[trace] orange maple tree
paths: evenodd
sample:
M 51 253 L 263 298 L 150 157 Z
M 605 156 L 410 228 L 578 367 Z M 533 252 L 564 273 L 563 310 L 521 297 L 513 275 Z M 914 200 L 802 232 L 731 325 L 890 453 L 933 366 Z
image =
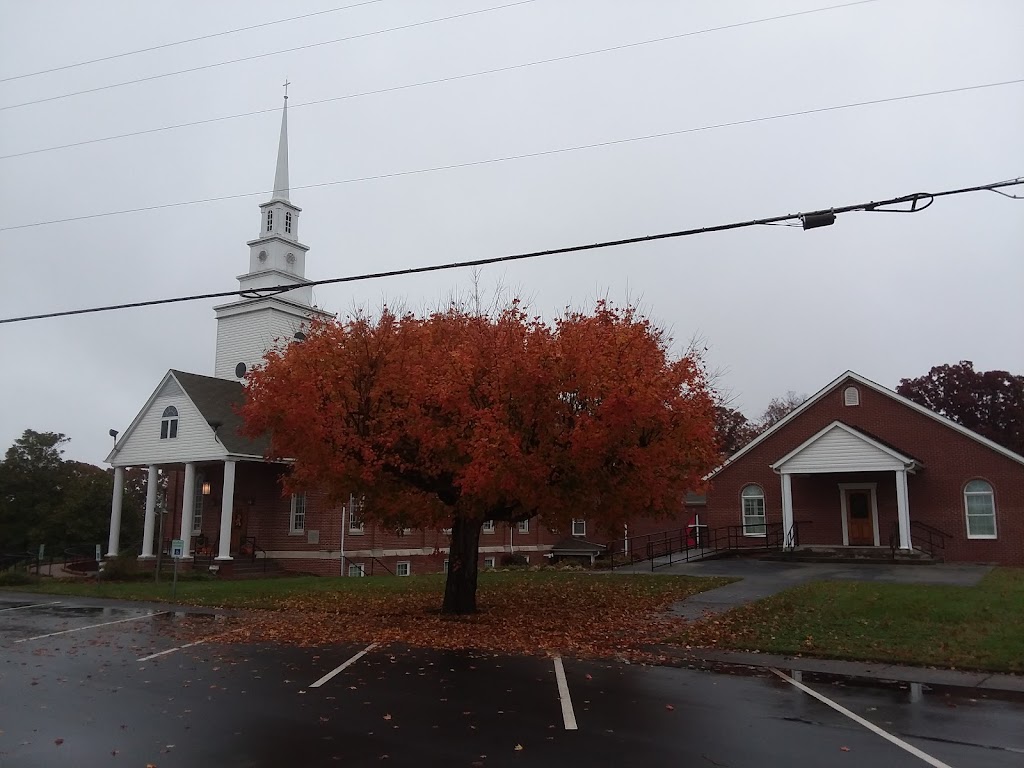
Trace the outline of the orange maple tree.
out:
M 292 460 L 287 489 L 320 489 L 341 500 L 351 493 L 366 496 L 366 517 L 399 527 L 452 527 L 452 542 L 442 612 L 459 614 L 475 612 L 479 538 L 484 521 L 518 522 L 540 515 L 548 527 L 565 530 L 572 518 L 585 518 L 598 530 L 617 531 L 632 517 L 677 514 L 686 491 L 697 489 L 716 461 L 714 402 L 700 358 L 693 352 L 673 359 L 668 336 L 632 307 L 618 308 L 600 301 L 592 313 L 568 312 L 551 325 L 528 315 L 516 301 L 490 316 L 455 306 L 423 317 L 383 311 L 379 317 L 356 316 L 345 321 L 315 323 L 304 341 L 268 353 L 264 365 L 251 374 L 244 412 L 248 434 L 271 434 L 270 457 Z

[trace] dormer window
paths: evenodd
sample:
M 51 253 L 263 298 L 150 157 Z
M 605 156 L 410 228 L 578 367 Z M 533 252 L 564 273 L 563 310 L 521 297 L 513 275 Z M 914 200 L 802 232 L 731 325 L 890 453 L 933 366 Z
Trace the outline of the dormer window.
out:
M 290 234 L 292 231 L 292 212 L 285 212 L 285 233 Z
M 164 409 L 162 414 L 160 430 L 160 439 L 175 439 L 177 435 L 178 421 L 178 414 L 177 409 L 173 406 L 169 406 Z
M 266 220 L 266 231 L 269 232 L 273 230 L 273 211 L 268 209 Z

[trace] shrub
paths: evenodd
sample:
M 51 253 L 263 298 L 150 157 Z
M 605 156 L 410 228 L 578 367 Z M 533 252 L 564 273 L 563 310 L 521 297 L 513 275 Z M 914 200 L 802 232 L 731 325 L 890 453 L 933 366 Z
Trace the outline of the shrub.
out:
M 503 555 L 502 555 L 500 563 L 502 567 L 524 567 L 528 565 L 527 559 L 524 555 L 518 554 L 508 553 Z
M 136 580 L 138 575 L 137 557 L 133 554 L 127 553 L 122 553 L 113 558 L 104 561 L 102 569 L 99 575 L 99 579 L 107 581 L 129 581 Z
M 0 572 L 0 587 L 23 586 L 33 584 L 37 582 L 38 578 L 31 575 L 27 572 L 22 570 L 8 570 L 10 571 Z

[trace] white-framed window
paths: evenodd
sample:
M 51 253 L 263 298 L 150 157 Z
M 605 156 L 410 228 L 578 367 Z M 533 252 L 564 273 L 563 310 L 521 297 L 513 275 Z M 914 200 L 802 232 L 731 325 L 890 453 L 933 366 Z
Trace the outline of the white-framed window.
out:
M 752 484 L 744 487 L 741 492 L 743 536 L 766 536 L 765 509 L 765 503 L 763 490 L 759 486 Z
M 572 536 L 577 536 L 581 537 L 586 536 L 586 521 L 583 519 L 572 519 Z
M 447 574 L 449 569 L 449 558 L 448 560 L 447 558 L 443 560 L 443 573 Z
M 496 566 L 496 558 L 493 556 L 489 556 L 484 558 L 484 569 L 494 569 Z
M 491 534 L 495 533 L 495 525 L 494 521 L 485 521 L 482 526 L 482 532 L 486 534 Z
M 844 406 L 857 406 L 860 404 L 859 391 L 855 386 L 849 386 L 844 391 Z
M 174 439 L 177 437 L 178 425 L 178 410 L 173 406 L 167 406 L 162 413 L 160 431 L 160 439 Z
M 361 577 L 365 576 L 365 563 L 350 563 L 348 567 L 348 577 Z
M 199 535 L 202 531 L 202 523 L 203 503 L 204 499 L 203 488 L 204 480 L 201 474 L 195 475 L 195 485 L 193 499 L 192 535 Z
M 266 219 L 266 231 L 268 232 L 272 231 L 273 227 L 273 211 L 268 209 Z
M 967 532 L 968 538 L 975 539 L 997 539 L 994 493 L 991 484 L 983 480 L 972 480 L 966 484 L 964 491 Z
M 285 233 L 292 233 L 292 212 L 285 212 Z
M 397 576 L 404 577 L 409 576 L 411 572 L 411 563 L 408 561 L 397 562 L 395 572 Z
M 289 533 L 299 534 L 303 533 L 305 529 L 306 497 L 304 492 L 299 494 L 292 494 L 291 499 L 290 522 Z
M 361 514 L 357 511 L 351 511 L 349 518 L 348 530 L 349 534 L 362 535 L 365 529 L 365 524 Z
M 517 532 L 521 534 L 525 534 L 529 533 L 529 520 L 522 520 L 517 523 Z

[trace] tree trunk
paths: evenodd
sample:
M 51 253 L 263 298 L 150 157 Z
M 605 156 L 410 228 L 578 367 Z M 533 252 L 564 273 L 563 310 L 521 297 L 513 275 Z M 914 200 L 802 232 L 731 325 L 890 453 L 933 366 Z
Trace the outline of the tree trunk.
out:
M 442 612 L 444 614 L 462 615 L 475 613 L 477 609 L 476 596 L 477 589 L 479 538 L 483 521 L 454 516 L 449 561 Z

